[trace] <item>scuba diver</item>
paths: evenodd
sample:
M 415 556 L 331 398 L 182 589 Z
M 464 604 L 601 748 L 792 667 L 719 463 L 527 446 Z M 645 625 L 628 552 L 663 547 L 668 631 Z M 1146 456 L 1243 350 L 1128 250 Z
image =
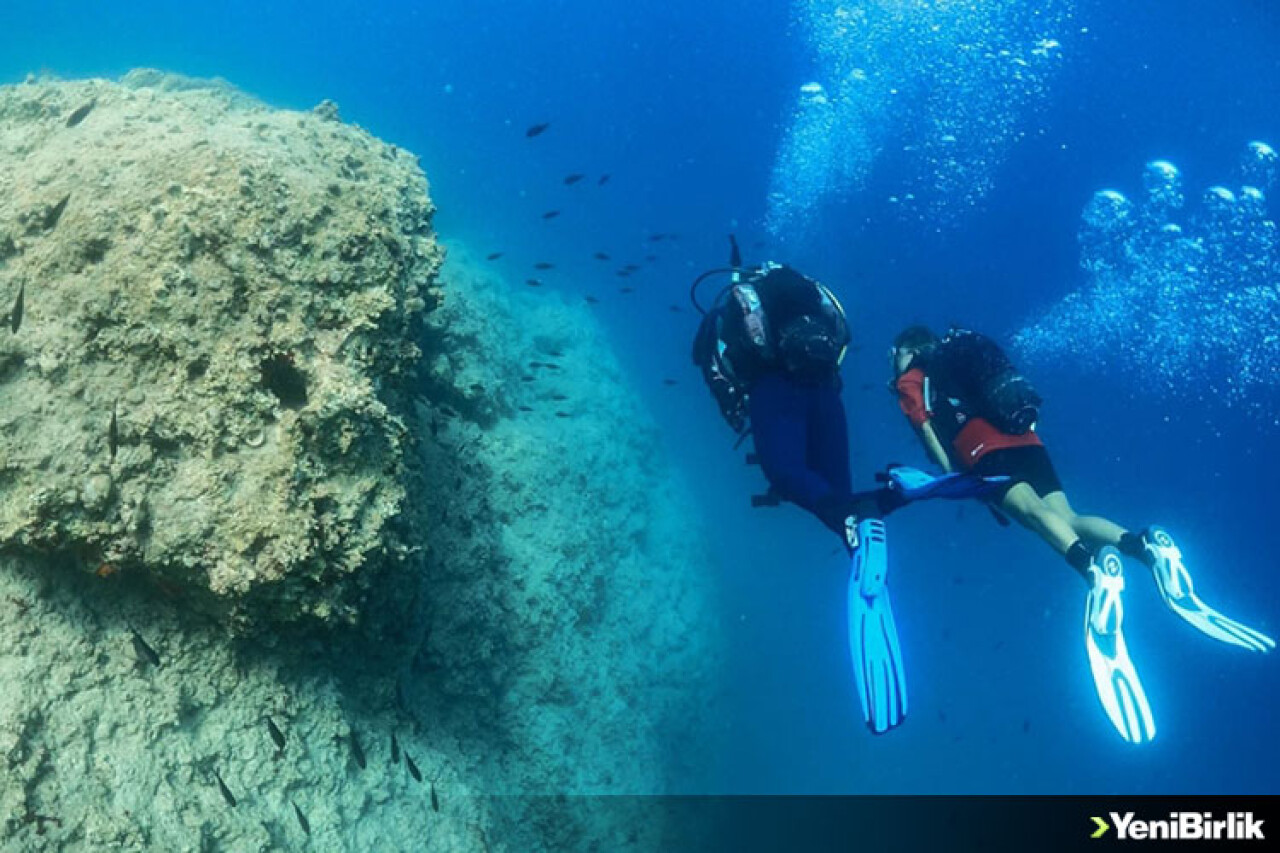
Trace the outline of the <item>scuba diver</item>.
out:
M 954 328 L 942 339 L 925 326 L 912 326 L 899 333 L 889 354 L 894 375 L 890 385 L 930 458 L 944 470 L 1008 477 L 1007 483 L 987 498 L 998 521 L 1007 526 L 1009 516 L 1041 537 L 1086 579 L 1085 640 L 1096 689 L 1108 718 L 1127 741 L 1140 744 L 1154 738 L 1155 726 L 1150 706 L 1127 649 L 1122 629 L 1124 580 L 1121 555 L 1139 560 L 1151 570 L 1165 604 L 1178 615 L 1211 638 L 1263 653 L 1276 646 L 1270 638 L 1211 609 L 1196 594 L 1180 550 L 1167 531 L 1154 525 L 1136 534 L 1103 517 L 1077 514 L 1067 499 L 1045 446 L 1035 430 L 1042 399 L 992 339 L 971 331 Z
M 872 731 L 880 734 L 903 721 L 907 707 L 902 658 L 885 580 L 887 569 L 887 545 L 883 517 L 911 501 L 932 498 L 965 498 L 987 493 L 1003 482 L 964 473 L 935 477 L 898 465 L 877 476 L 880 488 L 852 492 L 846 414 L 841 397 L 840 367 L 851 337 L 843 308 L 830 289 L 787 266 L 771 263 L 744 269 L 736 242 L 731 235 L 731 267 L 706 272 L 691 285 L 690 299 L 702 316 L 691 353 L 727 422 L 739 436 L 737 447 L 750 435 L 756 451 L 747 460 L 759 464 L 770 486 L 767 494 L 751 498 L 754 506 L 774 506 L 786 500 L 808 511 L 839 537 L 851 556 L 849 616 L 851 651 L 864 717 Z M 730 277 L 708 310 L 697 302 L 697 285 L 714 274 Z

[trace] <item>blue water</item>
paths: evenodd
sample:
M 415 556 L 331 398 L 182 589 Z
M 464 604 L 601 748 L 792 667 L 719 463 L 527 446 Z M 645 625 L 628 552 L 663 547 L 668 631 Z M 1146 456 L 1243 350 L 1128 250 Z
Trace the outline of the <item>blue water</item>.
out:
M 1161 726 L 1155 744 L 1130 748 L 1112 732 L 1093 694 L 1081 640 L 1083 589 L 1070 569 L 1026 532 L 998 529 L 977 506 L 916 507 L 891 519 L 892 585 L 913 697 L 907 726 L 879 739 L 862 729 L 844 641 L 844 564 L 830 535 L 794 509 L 750 510 L 746 497 L 764 486 L 744 463 L 687 358 L 695 323 L 684 294 L 694 273 L 725 261 L 725 233 L 737 231 L 751 260 L 785 259 L 832 286 L 851 310 L 857 347 L 845 366 L 855 473 L 862 482 L 887 461 L 923 461 L 884 387 L 884 348 L 903 324 L 959 322 L 1007 337 L 1088 281 L 1078 264 L 1079 213 L 1094 191 L 1111 186 L 1139 196 L 1143 163 L 1160 156 L 1176 162 L 1192 196 L 1230 178 L 1247 141 L 1280 142 L 1280 14 L 1265 0 L 1056 3 L 1059 53 L 1001 127 L 1010 135 L 983 155 L 987 189 L 972 207 L 936 191 L 924 213 L 904 216 L 890 199 L 913 187 L 929 195 L 931 174 L 910 151 L 924 125 L 892 125 L 861 178 L 826 197 L 802 234 L 766 230 L 778 158 L 801 85 L 823 74 L 793 3 L 603 4 L 580 0 L 436 2 L 231 2 L 216 4 L 56 2 L 6 5 L 0 12 L 0 81 L 19 82 L 27 72 L 116 76 L 138 65 L 226 79 L 277 106 L 307 109 L 326 97 L 339 102 L 344 117 L 422 156 L 444 236 L 478 253 L 505 252 L 495 267 L 520 288 L 535 260 L 556 263 L 547 285 L 600 298 L 599 314 L 704 508 L 719 560 L 690 570 L 712 573 L 722 585 L 731 658 L 729 686 L 708 685 L 727 745 L 713 767 L 714 790 L 766 792 L 1278 792 L 1280 743 L 1271 726 L 1279 696 L 1277 662 L 1213 644 L 1164 611 L 1150 582 L 1132 568 L 1126 630 Z M 1268 478 L 1280 471 L 1280 382 L 1258 383 L 1264 415 L 1100 372 L 1084 375 L 1065 359 L 1037 365 L 1033 376 L 1048 400 L 1041 429 L 1075 504 L 1136 527 L 1158 520 L 1178 534 L 1206 600 L 1274 635 L 1280 631 L 1275 498 Z M 906 84 L 895 98 L 959 98 L 950 107 L 962 146 L 983 131 L 993 83 L 977 75 L 930 93 Z M 889 42 L 867 73 L 904 76 L 915 44 Z M 1210 386 L 1222 377 L 1187 373 L 1187 386 Z M 613 275 L 627 261 L 644 267 L 628 280 Z M 551 127 L 531 140 L 524 129 L 542 121 Z M 1275 315 L 1251 332 L 1275 335 Z

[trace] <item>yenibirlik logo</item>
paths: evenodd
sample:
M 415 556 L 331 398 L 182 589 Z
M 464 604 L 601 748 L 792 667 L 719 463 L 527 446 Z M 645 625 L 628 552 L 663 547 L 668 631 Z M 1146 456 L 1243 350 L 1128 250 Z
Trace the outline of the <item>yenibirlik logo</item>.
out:
M 1171 812 L 1168 819 L 1154 820 L 1136 819 L 1133 812 L 1122 814 L 1110 811 L 1109 816 L 1115 828 L 1115 840 L 1123 841 L 1156 840 L 1242 840 L 1265 840 L 1262 819 L 1254 819 L 1252 812 L 1231 812 L 1223 819 L 1215 819 L 1211 812 Z M 1096 826 L 1091 838 L 1102 838 L 1112 828 L 1104 819 L 1094 816 L 1093 820 Z

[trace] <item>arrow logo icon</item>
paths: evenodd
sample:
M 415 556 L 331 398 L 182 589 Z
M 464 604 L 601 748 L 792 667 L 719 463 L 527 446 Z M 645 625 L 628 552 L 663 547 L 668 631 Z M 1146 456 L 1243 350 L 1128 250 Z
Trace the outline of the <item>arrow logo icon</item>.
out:
M 1105 834 L 1110 828 L 1108 824 L 1101 818 L 1095 816 L 1091 818 L 1097 826 L 1097 828 L 1090 837 L 1096 839 Z

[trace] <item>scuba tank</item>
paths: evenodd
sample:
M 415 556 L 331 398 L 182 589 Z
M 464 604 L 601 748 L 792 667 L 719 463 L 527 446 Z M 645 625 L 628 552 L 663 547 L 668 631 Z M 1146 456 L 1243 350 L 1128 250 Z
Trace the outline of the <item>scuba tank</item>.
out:
M 736 239 L 730 234 L 730 267 L 710 270 L 696 278 L 690 290 L 690 300 L 703 317 L 694 341 L 692 356 L 732 429 L 745 436 L 748 393 L 751 383 L 765 371 L 780 370 L 803 383 L 829 381 L 836 373 L 848 347 L 849 335 L 845 312 L 829 289 L 786 266 L 770 262 L 744 271 Z M 727 274 L 729 279 L 706 310 L 697 301 L 697 287 L 710 276 Z
M 1031 430 L 1038 419 L 1042 398 L 1028 380 L 1016 368 L 1005 353 L 992 339 L 972 331 L 953 328 L 939 343 L 927 360 L 925 371 L 940 397 L 960 413 L 959 424 L 972 416 L 982 417 L 1003 433 L 1020 436 Z

